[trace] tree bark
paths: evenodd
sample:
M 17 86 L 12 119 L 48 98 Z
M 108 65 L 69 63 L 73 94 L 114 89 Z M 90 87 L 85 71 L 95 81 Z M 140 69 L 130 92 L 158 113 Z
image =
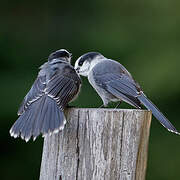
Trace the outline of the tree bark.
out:
M 56 134 L 45 136 L 44 143 L 40 176 L 40 180 L 136 180 L 144 180 L 145 178 L 147 162 L 149 133 L 151 120 L 151 112 L 144 110 L 138 110 L 106 109 L 88 109 L 72 108 L 67 110 L 67 123 L 64 130 Z

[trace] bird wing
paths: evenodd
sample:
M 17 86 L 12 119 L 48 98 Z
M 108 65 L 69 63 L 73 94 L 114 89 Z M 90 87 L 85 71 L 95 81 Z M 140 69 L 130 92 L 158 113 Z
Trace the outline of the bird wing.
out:
M 24 98 L 20 106 L 18 111 L 18 115 L 19 115 L 23 114 L 26 110 L 32 103 L 36 101 L 41 97 L 43 96 L 45 87 L 46 87 L 46 76 L 38 76 L 31 88 L 27 94 Z
M 61 75 L 57 74 L 58 75 L 53 76 L 53 78 L 48 82 L 46 90 L 47 95 L 52 98 L 55 99 L 59 107 L 63 110 L 66 105 L 73 99 L 78 92 L 80 87 L 81 81 L 74 69 L 69 67 L 65 70 L 66 72 Z
M 95 81 L 97 84 L 97 85 L 101 87 L 116 97 L 123 100 L 132 105 L 138 108 L 140 108 L 140 102 L 137 98 L 137 96 L 141 93 L 136 85 L 136 82 L 131 78 L 125 74 L 123 73 L 116 73 L 108 72 L 104 74 L 94 75 Z
M 59 107 L 63 110 L 64 108 L 68 103 L 68 102 L 72 100 L 74 96 L 78 93 L 80 87 L 81 81 L 79 77 L 71 66 L 70 65 L 67 69 L 66 67 L 66 72 L 62 74 L 63 73 L 54 73 L 50 79 L 46 81 L 46 75 L 40 76 L 38 76 L 30 90 L 27 94 L 22 102 L 18 111 L 18 115 L 21 115 L 32 103 L 36 101 L 44 95 L 46 95 L 50 97 L 56 101 Z
M 140 109 L 140 104 L 143 104 L 147 109 L 151 110 L 153 114 L 162 125 L 170 131 L 176 133 L 176 134 L 180 134 L 167 118 L 163 115 L 160 111 L 145 95 L 142 91 L 138 83 L 134 80 L 129 72 L 120 64 L 112 60 L 107 60 L 100 63 L 93 68 L 93 77 L 95 81 L 98 86 L 104 89 L 116 97 L 121 99 L 132 105 L 133 105 L 138 108 L 139 107 Z

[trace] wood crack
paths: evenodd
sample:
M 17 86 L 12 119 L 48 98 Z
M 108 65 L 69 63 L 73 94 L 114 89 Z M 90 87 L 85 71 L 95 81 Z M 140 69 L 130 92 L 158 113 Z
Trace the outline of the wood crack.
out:
M 124 112 L 122 112 L 122 125 L 121 134 L 121 138 L 120 145 L 121 143 L 120 148 L 120 170 L 122 166 L 122 150 L 123 142 L 123 138 L 124 124 L 124 115 L 125 117 Z M 119 176 L 119 178 L 120 178 L 120 177 Z
M 79 146 L 79 125 L 80 121 L 79 123 L 80 114 L 80 110 L 78 110 L 78 116 L 77 129 L 76 137 L 77 141 L 76 151 L 77 155 L 77 163 L 76 176 L 76 180 L 78 180 L 78 176 L 79 164 L 80 159 L 79 155 L 80 157 Z

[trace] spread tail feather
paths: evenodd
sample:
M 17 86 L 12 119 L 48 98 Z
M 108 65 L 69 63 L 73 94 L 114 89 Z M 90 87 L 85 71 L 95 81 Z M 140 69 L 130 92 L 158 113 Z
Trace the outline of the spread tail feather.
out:
M 15 138 L 19 137 L 19 136 L 27 142 L 32 136 L 34 141 L 36 139 L 38 135 L 42 134 L 44 136 L 47 134 L 57 133 L 58 131 L 63 129 L 65 124 L 66 124 L 66 120 L 63 112 L 57 105 L 56 101 L 51 98 L 47 96 L 42 96 L 39 100 L 32 103 L 30 107 L 21 115 L 13 125 L 10 130 L 10 135 Z
M 180 134 L 176 129 L 171 123 L 160 111 L 145 95 L 145 94 L 142 93 L 141 95 L 137 97 L 138 99 L 147 109 L 152 111 L 152 113 L 161 124 L 167 129 L 171 132 L 175 133 L 179 135 L 180 135 Z

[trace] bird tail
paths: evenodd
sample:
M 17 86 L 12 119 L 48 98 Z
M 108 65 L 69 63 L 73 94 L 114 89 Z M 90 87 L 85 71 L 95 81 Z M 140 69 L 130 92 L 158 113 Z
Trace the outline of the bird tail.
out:
M 10 130 L 10 135 L 15 138 L 19 137 L 19 136 L 27 142 L 31 137 L 32 136 L 34 141 L 38 135 L 42 134 L 44 136 L 47 134 L 57 133 L 58 131 L 63 129 L 65 124 L 66 124 L 66 120 L 63 112 L 58 106 L 55 100 L 45 95 L 38 100 L 32 103 L 26 110 L 17 120 L 13 125 Z
M 138 99 L 147 109 L 152 111 L 152 113 L 161 124 L 167 129 L 171 132 L 175 133 L 180 135 L 180 134 L 176 129 L 171 123 L 160 111 L 145 95 L 145 94 L 142 93 L 141 95 L 137 97 Z

